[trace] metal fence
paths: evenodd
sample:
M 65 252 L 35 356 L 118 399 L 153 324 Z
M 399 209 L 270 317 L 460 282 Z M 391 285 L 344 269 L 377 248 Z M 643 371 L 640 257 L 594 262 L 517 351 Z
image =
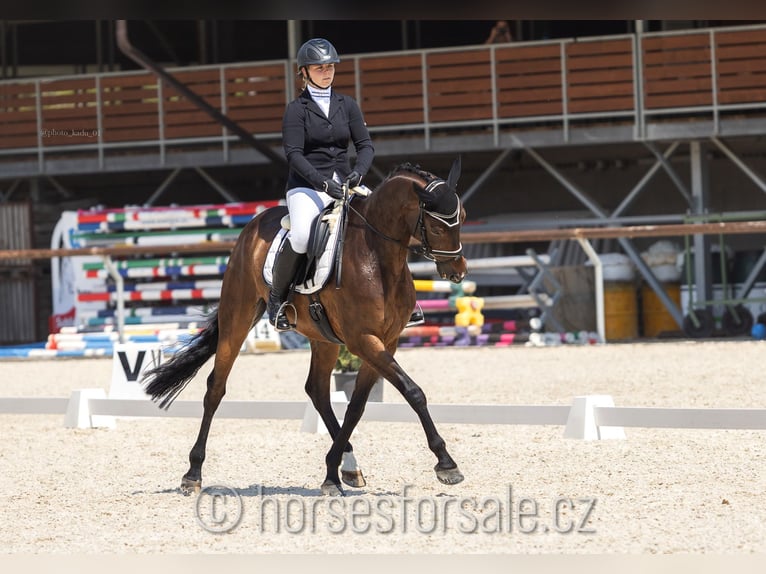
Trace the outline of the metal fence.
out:
M 390 52 L 344 56 L 336 75 L 336 88 L 356 96 L 372 134 L 420 135 L 429 151 L 433 137 L 454 130 L 477 130 L 487 134 L 497 146 L 503 133 L 524 126 L 559 131 L 563 142 L 569 141 L 571 128 L 580 124 L 619 123 L 633 127 L 634 140 L 649 138 L 651 125 L 678 117 L 710 123 L 709 135 L 718 135 L 722 119 L 730 115 L 766 112 L 766 25 L 659 33 Z M 42 174 L 48 157 L 96 156 L 101 168 L 108 154 L 138 148 L 158 152 L 161 166 L 168 151 L 201 148 L 218 150 L 225 164 L 237 139 L 183 96 L 144 71 L 0 81 L 0 158 L 36 157 Z M 298 88 L 291 61 L 280 60 L 174 69 L 169 71 L 203 98 L 260 139 L 278 139 L 284 106 Z

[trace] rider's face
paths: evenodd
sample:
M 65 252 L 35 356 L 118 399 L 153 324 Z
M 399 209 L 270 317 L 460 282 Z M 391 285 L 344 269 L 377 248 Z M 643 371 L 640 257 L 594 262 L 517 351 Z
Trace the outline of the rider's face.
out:
M 330 64 L 316 65 L 308 65 L 308 74 L 313 83 L 322 88 L 328 88 L 332 83 L 334 79 L 335 69 L 335 64 L 331 63 Z

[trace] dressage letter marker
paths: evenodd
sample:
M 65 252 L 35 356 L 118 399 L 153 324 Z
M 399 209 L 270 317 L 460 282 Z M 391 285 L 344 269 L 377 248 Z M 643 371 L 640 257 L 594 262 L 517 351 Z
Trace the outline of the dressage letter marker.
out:
M 109 393 L 109 398 L 137 399 L 147 399 L 148 395 L 144 392 L 141 382 L 144 372 L 161 364 L 163 358 L 162 349 L 159 344 L 148 343 L 142 344 L 132 343 L 114 344 L 112 378 Z

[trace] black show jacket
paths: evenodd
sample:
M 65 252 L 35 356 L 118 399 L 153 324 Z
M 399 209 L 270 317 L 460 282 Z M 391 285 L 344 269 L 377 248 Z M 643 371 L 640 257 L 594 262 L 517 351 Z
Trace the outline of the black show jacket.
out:
M 349 140 L 353 141 L 357 156 L 353 169 L 363 176 L 368 172 L 374 157 L 374 148 L 359 106 L 352 97 L 336 92 L 333 88 L 330 99 L 329 119 L 322 111 L 306 89 L 287 106 L 283 119 L 283 145 L 289 167 L 287 189 L 306 187 L 322 190 L 324 181 L 331 178 L 335 170 L 343 180 L 351 171 L 347 152 Z

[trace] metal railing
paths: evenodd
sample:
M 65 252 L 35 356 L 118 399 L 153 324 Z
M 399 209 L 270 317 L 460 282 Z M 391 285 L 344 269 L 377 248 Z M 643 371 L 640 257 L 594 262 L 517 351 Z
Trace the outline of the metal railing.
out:
M 434 135 L 480 130 L 491 133 L 492 146 L 501 146 L 502 134 L 532 127 L 560 132 L 560 141 L 569 142 L 574 128 L 596 122 L 632 126 L 634 140 L 651 139 L 650 124 L 676 117 L 711 123 L 709 135 L 719 135 L 723 116 L 729 113 L 751 114 L 766 111 L 766 25 L 589 38 L 345 55 L 336 75 L 336 89 L 357 96 L 371 132 L 382 138 L 388 134 L 420 136 L 425 151 L 431 150 Z M 222 164 L 229 161 L 238 136 L 214 125 L 181 95 L 144 71 L 0 81 L 0 159 L 36 158 L 40 172 L 45 174 L 47 159 L 75 154 L 97 157 L 100 170 L 110 153 L 154 148 L 164 166 L 168 150 L 202 148 L 219 152 Z M 282 117 L 295 77 L 289 60 L 169 69 L 196 92 L 260 139 L 278 142 Z

